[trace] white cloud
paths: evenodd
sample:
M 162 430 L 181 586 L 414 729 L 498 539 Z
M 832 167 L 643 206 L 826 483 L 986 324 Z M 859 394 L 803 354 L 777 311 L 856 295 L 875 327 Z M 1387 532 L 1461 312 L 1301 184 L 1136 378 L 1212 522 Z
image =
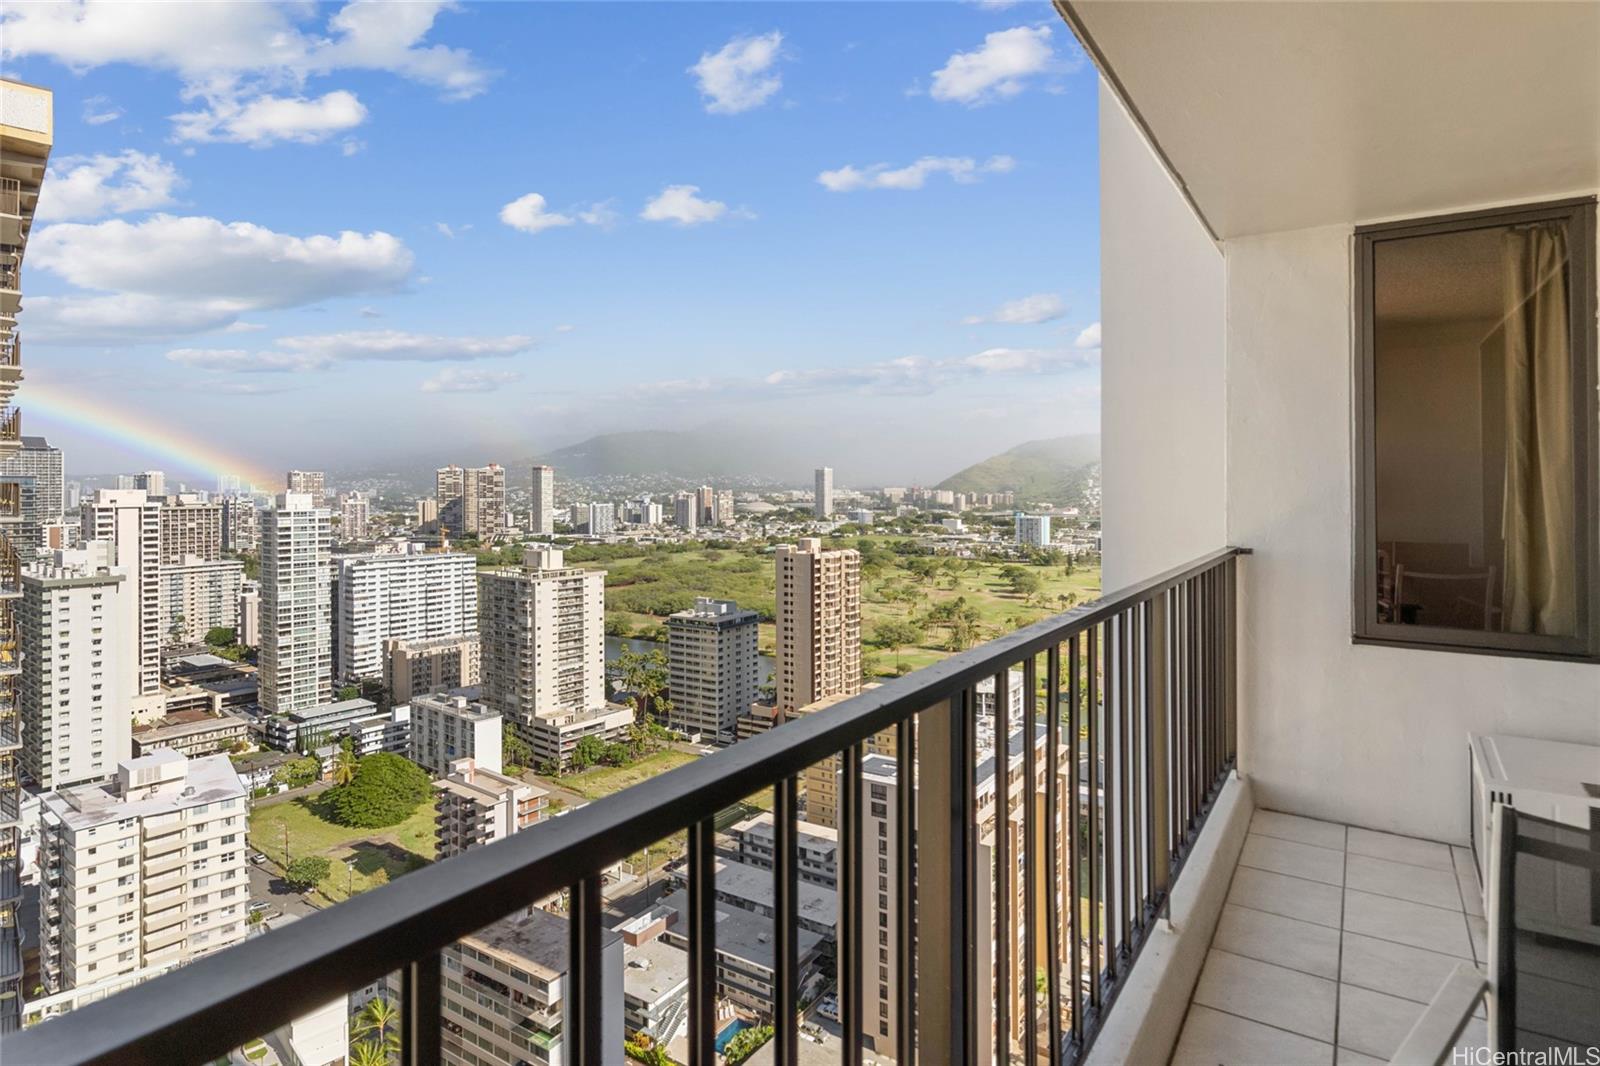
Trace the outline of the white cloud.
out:
M 1008 172 L 1015 168 L 1015 160 L 1010 156 L 996 155 L 980 163 L 972 157 L 947 157 L 925 156 L 904 167 L 894 168 L 884 162 L 861 168 L 851 165 L 818 174 L 817 181 L 830 191 L 840 192 L 868 189 L 914 190 L 922 188 L 929 176 L 944 173 L 957 183 L 969 184 L 980 180 L 983 175 Z
M 1076 348 L 1100 350 L 1101 346 L 1101 323 L 1097 321 L 1082 330 L 1077 337 L 1074 343 Z
M 235 321 L 223 329 L 221 332 L 235 334 L 260 332 L 267 328 L 264 324 L 242 321 Z
M 293 372 L 324 369 L 343 362 L 463 362 L 512 356 L 530 349 L 536 341 L 525 335 L 487 336 L 452 336 L 423 334 L 394 330 L 358 330 L 323 334 L 310 334 L 281 338 L 268 350 L 198 348 L 181 348 L 168 351 L 166 359 L 194 369 L 247 373 Z
M 57 221 L 67 219 L 93 219 L 101 216 L 153 209 L 173 203 L 173 193 L 185 183 L 173 165 L 156 156 L 129 149 L 115 155 L 71 156 L 58 159 L 50 168 L 41 193 L 37 214 L 39 221 Z
M 105 294 L 32 298 L 29 307 L 30 339 L 85 343 L 165 339 L 225 328 L 245 312 L 307 306 L 329 298 L 397 291 L 410 279 L 414 256 L 401 240 L 383 232 L 293 236 L 248 223 L 225 223 L 209 217 L 156 215 L 140 222 L 59 223 L 36 230 L 30 242 L 30 264 L 83 289 Z
M 700 92 L 705 99 L 705 111 L 718 114 L 735 114 L 759 107 L 781 89 L 781 76 L 772 70 L 779 58 L 783 35 L 776 30 L 763 35 L 734 37 L 717 51 L 704 53 L 687 71 L 694 75 Z
M 1047 26 L 1022 26 L 987 34 L 984 43 L 974 51 L 954 54 L 940 70 L 934 72 L 930 93 L 935 100 L 958 102 L 973 106 L 1016 95 L 1025 88 L 1029 79 L 1048 70 L 1055 55 L 1050 43 L 1052 30 Z
M 669 222 L 685 226 L 715 221 L 730 213 L 724 202 L 703 199 L 698 196 L 700 186 L 684 184 L 667 186 L 655 197 L 648 201 L 639 216 L 646 221 Z
M 382 317 L 383 313 L 377 309 L 369 306 L 364 306 L 359 309 L 358 314 L 364 318 L 377 318 Z
M 230 114 L 240 110 L 258 113 L 274 101 L 293 100 L 323 104 L 322 122 L 343 121 L 347 129 L 352 109 L 343 101 L 307 100 L 302 94 L 308 78 L 345 71 L 383 71 L 439 90 L 448 99 L 464 99 L 483 92 L 492 76 L 466 50 L 425 43 L 439 13 L 460 7 L 445 0 L 416 0 L 406 3 L 354 0 L 319 22 L 326 8 L 298 2 L 200 2 L 174 4 L 142 0 L 67 0 L 58 3 L 10 5 L 0 17 L 0 59 L 44 56 L 78 71 L 122 62 L 176 74 L 184 83 L 183 98 L 204 101 L 204 109 L 177 117 L 182 131 L 225 128 Z M 314 116 L 303 115 L 294 128 L 305 131 Z M 273 119 L 281 129 L 287 119 Z
M 546 198 L 538 193 L 529 193 L 503 206 L 498 216 L 504 224 L 527 233 L 536 234 L 546 229 L 573 225 L 576 221 L 572 216 L 548 210 Z
M 277 142 L 320 143 L 362 124 L 367 119 L 367 109 L 352 92 L 337 90 L 318 97 L 261 95 L 245 100 L 227 93 L 211 94 L 206 109 L 173 115 L 175 140 L 207 142 L 217 141 L 247 144 L 256 147 L 265 147 Z
M 608 200 L 597 202 L 577 211 L 576 215 L 580 222 L 609 230 L 614 227 L 620 220 L 620 216 L 614 207 L 612 201 Z
M 452 227 L 446 222 L 440 221 L 434 223 L 435 229 L 442 235 L 447 238 L 452 239 L 456 236 Z
M 94 126 L 102 125 L 116 120 L 124 114 L 123 109 L 112 104 L 108 97 L 97 95 L 84 99 L 82 117 L 85 123 Z
M 421 391 L 427 393 L 465 392 L 483 393 L 496 391 L 504 386 L 522 380 L 522 374 L 515 371 L 500 371 L 477 369 L 446 368 L 436 375 L 422 382 Z
M 989 322 L 1005 324 L 1037 324 L 1058 319 L 1066 313 L 1066 305 L 1060 296 L 1052 293 L 1041 293 L 1006 302 L 990 314 L 968 316 L 962 321 L 969 326 Z
M 560 324 L 554 327 L 554 332 L 563 333 L 572 332 L 576 327 L 571 324 Z

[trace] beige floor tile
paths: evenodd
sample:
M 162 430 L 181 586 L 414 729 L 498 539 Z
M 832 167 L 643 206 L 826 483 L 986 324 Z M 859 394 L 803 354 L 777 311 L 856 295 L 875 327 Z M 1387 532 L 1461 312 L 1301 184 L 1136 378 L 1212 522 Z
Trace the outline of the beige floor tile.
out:
M 1427 1005 L 1348 985 L 1340 985 L 1338 1046 L 1386 1061 L 1391 1059 Z
M 1468 959 L 1474 958 L 1467 931 L 1466 916 L 1461 913 L 1389 897 L 1348 889 L 1345 893 L 1344 927 L 1347 931 Z
M 1324 1066 L 1332 1062 L 1333 1048 L 1327 1044 L 1242 1018 L 1222 1013 L 1200 1005 L 1191 1007 L 1176 1049 L 1171 1060 L 1173 1066 Z
M 1334 1033 L 1337 987 L 1335 982 L 1278 966 L 1213 949 L 1209 953 L 1193 998 L 1194 1003 L 1220 1010 L 1331 1044 Z
M 1340 935 L 1335 929 L 1261 911 L 1235 906 L 1225 906 L 1211 945 L 1217 949 L 1330 979 L 1338 978 Z
M 1338 886 L 1240 865 L 1235 869 L 1228 902 L 1238 906 L 1247 907 L 1338 929 L 1341 923 L 1342 893 Z
M 1251 833 L 1247 837 L 1239 862 L 1243 865 L 1335 885 L 1343 885 L 1344 852 Z
M 1462 909 L 1461 891 L 1454 871 L 1436 870 L 1352 853 L 1346 857 L 1346 887 L 1458 911 Z
M 1425 1004 L 1431 1001 L 1434 994 L 1465 959 L 1347 932 L 1343 934 L 1340 973 L 1341 982 Z
M 1346 850 L 1352 853 L 1453 872 L 1454 867 L 1449 846 L 1440 843 L 1352 827 L 1348 831 Z
M 1250 831 L 1259 834 L 1335 850 L 1344 850 L 1346 827 L 1341 824 L 1312 819 L 1268 810 L 1257 810 L 1252 818 Z
M 1336 1060 L 1337 1066 L 1387 1066 L 1386 1060 L 1378 1059 L 1352 1051 L 1347 1048 L 1340 1047 L 1336 1051 Z

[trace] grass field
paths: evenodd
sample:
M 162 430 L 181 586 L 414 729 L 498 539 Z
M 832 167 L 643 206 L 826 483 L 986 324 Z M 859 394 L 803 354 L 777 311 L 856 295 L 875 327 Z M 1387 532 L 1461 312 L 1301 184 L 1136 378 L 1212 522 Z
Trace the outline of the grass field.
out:
M 552 786 L 576 792 L 591 800 L 599 799 L 695 760 L 698 756 L 674 750 L 662 750 L 647 756 L 629 765 L 621 767 L 599 766 L 555 779 L 537 779 Z
M 347 880 L 354 894 L 373 888 L 432 861 L 436 850 L 434 801 L 423 804 L 410 818 L 396 826 L 377 830 L 354 829 L 341 826 L 322 816 L 321 796 L 313 796 L 255 809 L 250 816 L 248 835 L 250 846 L 284 867 L 288 860 L 314 854 L 329 858 L 333 869 L 317 888 L 332 901 L 345 900 Z M 347 871 L 346 859 L 355 859 L 353 868 Z M 286 859 L 284 847 L 286 829 L 289 850 Z
M 1028 565 L 1041 579 L 1040 591 L 1026 598 L 1013 592 L 1001 571 L 1016 563 L 964 560 L 930 580 L 909 569 L 918 556 L 894 555 L 882 549 L 900 537 L 866 536 L 829 544 L 865 548 L 874 563 L 864 568 L 862 615 L 863 638 L 881 676 L 892 676 L 896 671 L 896 654 L 873 646 L 875 627 L 885 620 L 921 619 L 934 606 L 963 598 L 978 614 L 977 639 L 986 640 L 1096 597 L 1100 594 L 1099 566 L 1079 566 L 1069 575 L 1064 565 Z M 607 570 L 607 619 L 614 625 L 620 622 L 632 636 L 660 627 L 668 613 L 689 607 L 697 595 L 733 599 L 770 617 L 774 608 L 774 566 L 771 556 L 755 550 L 688 550 L 577 564 Z M 928 626 L 918 645 L 900 649 L 897 660 L 902 669 L 916 669 L 948 656 L 946 630 Z M 760 650 L 769 656 L 775 649 L 775 627 L 764 621 L 760 628 Z

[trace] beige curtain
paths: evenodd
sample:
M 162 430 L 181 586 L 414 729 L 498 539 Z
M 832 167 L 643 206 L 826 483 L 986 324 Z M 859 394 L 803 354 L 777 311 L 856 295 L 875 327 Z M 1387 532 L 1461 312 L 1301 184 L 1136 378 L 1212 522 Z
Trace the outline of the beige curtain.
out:
M 1502 534 L 1505 542 L 1504 629 L 1511 632 L 1573 636 L 1576 631 L 1576 570 L 1573 408 L 1575 383 L 1571 355 L 1567 276 L 1568 249 L 1565 227 L 1555 222 L 1510 228 L 1506 237 L 1506 463 Z

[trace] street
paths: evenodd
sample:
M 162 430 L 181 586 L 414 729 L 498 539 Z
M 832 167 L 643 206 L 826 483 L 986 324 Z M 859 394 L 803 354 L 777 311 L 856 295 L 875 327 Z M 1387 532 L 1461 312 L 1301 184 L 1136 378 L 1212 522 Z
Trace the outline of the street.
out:
M 269 860 L 259 865 L 250 864 L 248 877 L 251 901 L 267 901 L 273 905 L 273 910 L 303 916 L 311 913 L 318 909 L 306 896 L 292 889 L 281 879 L 276 868 Z

